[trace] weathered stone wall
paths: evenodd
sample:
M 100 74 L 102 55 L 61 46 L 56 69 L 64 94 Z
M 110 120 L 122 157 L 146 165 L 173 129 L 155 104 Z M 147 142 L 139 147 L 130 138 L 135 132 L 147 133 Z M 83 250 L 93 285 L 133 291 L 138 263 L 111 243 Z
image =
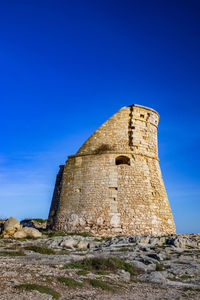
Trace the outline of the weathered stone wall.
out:
M 125 107 L 120 110 L 100 127 L 94 133 L 84 144 L 74 156 L 70 156 L 65 165 L 62 180 L 62 187 L 56 211 L 53 216 L 51 208 L 49 219 L 49 223 L 53 229 L 70 232 L 85 231 L 100 235 L 131 234 L 152 234 L 175 233 L 175 228 L 173 218 L 167 197 L 159 165 L 157 146 L 157 128 L 159 120 L 159 114 L 151 109 L 136 105 Z
M 60 198 L 62 186 L 63 173 L 64 169 L 64 165 L 60 165 L 60 169 L 57 175 L 56 180 L 53 196 L 51 204 L 49 216 L 48 221 L 47 223 L 48 227 L 53 227 L 56 222 L 56 220 L 58 216 L 57 214 L 58 208 L 60 204 Z

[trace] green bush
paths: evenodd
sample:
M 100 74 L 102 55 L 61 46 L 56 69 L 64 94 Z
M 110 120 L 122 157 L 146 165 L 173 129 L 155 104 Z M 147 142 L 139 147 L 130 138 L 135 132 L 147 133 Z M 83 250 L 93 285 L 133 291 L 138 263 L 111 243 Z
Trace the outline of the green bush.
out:
M 81 270 L 77 272 L 78 275 L 83 276 L 88 274 L 90 272 L 86 270 Z
M 24 247 L 25 250 L 29 250 L 42 254 L 52 255 L 56 254 L 56 252 L 50 249 L 37 246 L 33 245 L 32 246 L 28 246 Z
M 75 288 L 78 287 L 82 287 L 83 285 L 83 284 L 77 281 L 72 278 L 68 277 L 59 277 L 57 278 L 59 282 L 63 283 L 68 286 L 71 287 Z
M 114 290 L 112 286 L 108 283 L 104 281 L 95 279 L 90 279 L 89 282 L 93 287 L 98 288 L 98 287 L 104 290 L 111 291 L 113 291 Z
M 27 290 L 27 291 L 36 290 L 40 292 L 41 293 L 43 293 L 51 295 L 54 299 L 58 299 L 61 295 L 60 294 L 49 287 L 48 286 L 44 286 L 35 284 L 21 284 L 15 287 L 18 289 Z
M 16 251 L 18 252 L 14 251 L 16 252 L 5 251 L 1 251 L 0 254 L 0 256 L 13 256 L 11 257 L 18 256 L 25 256 L 25 253 L 22 251 Z
M 129 264 L 119 258 L 113 257 L 106 258 L 100 257 L 94 257 L 96 258 L 85 259 L 81 261 L 75 262 L 69 265 L 65 266 L 65 268 L 80 269 L 82 269 L 93 272 L 103 272 L 101 271 L 115 272 L 119 269 L 122 269 L 129 272 L 131 275 L 135 275 L 135 271 L 133 267 Z
M 164 271 L 165 269 L 163 265 L 157 262 L 155 262 L 156 266 L 156 271 Z
M 66 236 L 67 234 L 63 232 L 43 232 L 43 234 L 48 236 L 49 237 L 55 237 Z
M 40 223 L 46 223 L 47 221 L 47 219 L 35 218 L 31 219 L 30 220 Z

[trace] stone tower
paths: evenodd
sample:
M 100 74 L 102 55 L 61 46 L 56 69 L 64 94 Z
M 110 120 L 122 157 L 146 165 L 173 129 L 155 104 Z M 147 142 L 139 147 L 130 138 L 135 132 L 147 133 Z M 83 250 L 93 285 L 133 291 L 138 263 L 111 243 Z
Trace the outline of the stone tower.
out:
M 157 135 L 159 116 L 157 112 L 153 109 L 134 104 L 131 106 L 123 107 L 92 134 L 75 155 L 69 156 L 64 166 L 60 166 L 60 170 L 58 174 L 48 220 L 48 227 L 54 230 L 68 232 L 89 232 L 93 234 L 107 236 L 123 234 L 121 235 L 164 234 L 175 233 L 175 227 L 173 217 L 168 200 L 160 170 L 157 146 Z

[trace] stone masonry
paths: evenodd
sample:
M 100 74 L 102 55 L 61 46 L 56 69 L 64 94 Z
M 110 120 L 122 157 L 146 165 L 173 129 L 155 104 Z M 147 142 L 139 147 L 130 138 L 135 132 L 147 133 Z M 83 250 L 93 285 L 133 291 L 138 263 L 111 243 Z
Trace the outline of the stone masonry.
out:
M 69 156 L 64 166 L 60 166 L 60 170 L 58 174 L 48 220 L 48 227 L 56 231 L 73 232 L 89 232 L 93 234 L 105 236 L 118 235 L 166 234 L 175 233 L 175 225 L 165 189 L 160 169 L 158 156 L 157 143 L 157 135 L 159 116 L 157 112 L 153 109 L 134 104 L 134 105 L 123 107 L 92 134 L 75 155 Z

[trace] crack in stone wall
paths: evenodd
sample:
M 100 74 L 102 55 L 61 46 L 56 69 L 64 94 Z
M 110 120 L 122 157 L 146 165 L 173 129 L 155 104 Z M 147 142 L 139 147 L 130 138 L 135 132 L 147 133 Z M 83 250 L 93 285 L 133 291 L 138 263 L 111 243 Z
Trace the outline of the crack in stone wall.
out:
M 133 116 L 133 105 L 131 105 L 130 108 L 129 120 L 128 127 L 128 132 L 129 146 L 131 150 L 131 152 L 134 148 L 133 145 L 134 147 L 133 142 L 133 131 L 135 128 L 133 125 L 134 121 Z

